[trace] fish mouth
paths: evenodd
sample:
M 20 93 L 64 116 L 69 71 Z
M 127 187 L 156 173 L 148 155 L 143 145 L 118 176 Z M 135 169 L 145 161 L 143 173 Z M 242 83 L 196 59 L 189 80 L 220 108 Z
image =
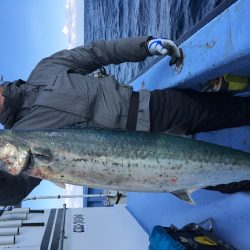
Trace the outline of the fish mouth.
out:
M 12 156 L 14 155 L 7 157 L 0 157 L 0 169 L 3 170 L 3 171 L 15 176 L 20 174 L 25 171 L 28 167 L 30 162 L 31 156 L 31 151 L 29 150 L 26 151 L 21 153 L 18 156 L 14 157 Z

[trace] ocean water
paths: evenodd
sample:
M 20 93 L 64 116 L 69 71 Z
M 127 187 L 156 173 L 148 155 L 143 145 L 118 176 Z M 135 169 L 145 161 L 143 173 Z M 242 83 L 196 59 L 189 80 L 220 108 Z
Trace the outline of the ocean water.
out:
M 189 29 L 224 0 L 84 0 L 84 43 L 89 44 L 90 42 L 102 39 L 107 40 L 116 39 L 124 37 L 151 35 L 155 37 L 165 37 L 174 40 L 178 39 L 182 35 L 186 33 Z M 141 63 L 126 63 L 119 65 L 105 67 L 109 73 L 115 75 L 118 80 L 122 83 L 127 83 L 133 78 L 146 66 L 154 59 L 150 58 Z

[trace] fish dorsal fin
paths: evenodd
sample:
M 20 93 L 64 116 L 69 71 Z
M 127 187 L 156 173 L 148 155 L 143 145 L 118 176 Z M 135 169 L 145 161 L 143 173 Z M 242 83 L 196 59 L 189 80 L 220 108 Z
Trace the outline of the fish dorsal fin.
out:
M 182 190 L 178 191 L 172 192 L 172 194 L 182 200 L 191 205 L 196 205 L 196 204 L 193 199 L 192 200 L 191 193 L 194 191 L 192 190 Z

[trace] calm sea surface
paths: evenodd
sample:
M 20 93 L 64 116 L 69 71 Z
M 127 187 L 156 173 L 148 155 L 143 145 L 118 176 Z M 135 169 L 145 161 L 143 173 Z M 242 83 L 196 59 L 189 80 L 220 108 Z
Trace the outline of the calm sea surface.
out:
M 96 40 L 103 39 L 108 40 L 132 36 L 151 35 L 157 37 L 164 37 L 175 40 L 180 36 L 186 32 L 203 17 L 224 0 L 85 0 L 84 12 L 84 39 L 85 45 Z M 150 63 L 151 58 L 142 63 L 128 63 L 115 66 L 106 67 L 108 72 L 115 75 L 120 82 L 126 83 L 138 74 L 141 69 Z

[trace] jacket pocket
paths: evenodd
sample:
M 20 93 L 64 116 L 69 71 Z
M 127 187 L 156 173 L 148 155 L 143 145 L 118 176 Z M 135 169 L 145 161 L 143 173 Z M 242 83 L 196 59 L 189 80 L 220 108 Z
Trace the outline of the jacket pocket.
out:
M 48 86 L 50 87 L 45 87 L 43 91 L 39 94 L 33 106 L 39 105 L 40 106 L 44 106 L 66 112 L 85 117 L 85 118 L 89 118 L 93 115 L 92 114 L 91 102 L 86 102 L 85 98 L 84 98 L 80 95 L 76 93 L 71 91 L 66 92 L 62 91 L 54 86 Z

